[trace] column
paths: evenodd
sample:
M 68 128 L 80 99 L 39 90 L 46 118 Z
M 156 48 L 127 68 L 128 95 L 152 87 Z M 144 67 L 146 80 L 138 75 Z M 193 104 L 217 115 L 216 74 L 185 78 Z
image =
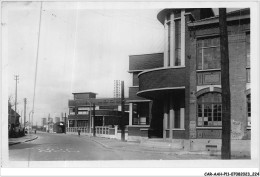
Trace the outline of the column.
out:
M 133 114 L 133 103 L 129 103 L 129 126 L 133 125 L 132 124 Z
M 170 132 L 169 130 L 170 135 L 169 138 L 172 139 L 173 135 L 174 121 L 174 110 L 173 106 L 174 108 L 173 99 L 174 98 L 170 97 L 170 112 L 169 110 L 170 114 L 169 112 L 170 116 Z
M 164 27 L 164 40 L 165 38 L 164 45 L 164 67 L 168 67 L 168 31 L 167 20 L 167 16 L 165 16 Z
M 163 139 L 166 139 L 166 130 L 168 126 L 167 124 L 169 123 L 167 121 L 168 117 L 168 111 L 167 113 L 168 109 L 167 111 L 168 104 L 167 106 L 167 101 L 164 101 L 164 110 L 163 125 Z
M 181 66 L 185 66 L 185 10 L 181 10 Z
M 184 122 L 185 124 L 185 108 L 180 108 L 180 127 L 181 129 L 185 129 Z
M 170 17 L 171 24 L 170 29 L 171 30 L 170 33 L 170 66 L 174 66 L 175 64 L 175 58 L 176 60 L 175 53 L 175 23 L 174 18 L 174 14 L 173 11 Z
M 103 116 L 103 120 L 102 123 L 103 121 L 102 125 L 105 126 L 105 116 Z

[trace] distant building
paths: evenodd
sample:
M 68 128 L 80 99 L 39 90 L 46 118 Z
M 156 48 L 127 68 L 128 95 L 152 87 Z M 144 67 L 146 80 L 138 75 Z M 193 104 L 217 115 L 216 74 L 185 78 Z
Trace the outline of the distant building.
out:
M 55 123 L 60 122 L 60 117 L 55 117 Z
M 121 98 L 121 81 L 119 80 L 114 80 L 114 98 Z
M 95 103 L 95 125 L 97 126 L 114 125 L 118 125 L 121 117 L 121 99 L 117 98 L 96 98 L 96 94 L 92 92 L 86 92 L 82 93 L 73 93 L 74 97 L 74 99 L 73 100 L 69 100 L 68 105 L 69 105 L 68 126 L 66 127 L 85 127 L 89 129 L 90 127 L 93 128 L 93 106 Z M 128 111 L 128 107 L 126 104 L 125 108 L 126 112 Z M 125 123 L 128 123 L 128 116 L 125 120 Z
M 43 126 L 47 125 L 47 118 L 42 118 L 42 126 L 45 127 Z
M 48 118 L 48 123 L 53 123 L 53 118 L 48 117 L 50 118 Z

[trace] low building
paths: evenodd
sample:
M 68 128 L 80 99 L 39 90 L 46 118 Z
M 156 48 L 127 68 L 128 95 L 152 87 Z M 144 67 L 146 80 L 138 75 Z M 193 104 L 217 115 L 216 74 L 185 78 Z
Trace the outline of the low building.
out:
M 68 122 L 67 127 L 69 128 L 78 127 L 82 127 L 87 128 L 88 132 L 93 131 L 93 118 L 95 113 L 95 126 L 106 126 L 111 125 L 109 126 L 119 125 L 121 118 L 121 99 L 119 98 L 96 98 L 96 94 L 92 92 L 84 92 L 82 93 L 73 93 L 73 100 L 69 100 L 68 104 L 69 108 Z M 127 115 L 127 119 L 124 120 L 126 125 L 127 124 L 128 124 L 128 114 L 126 113 Z M 126 104 L 125 108 L 126 112 L 128 109 L 128 106 Z M 95 107 L 95 111 L 94 113 L 94 109 Z

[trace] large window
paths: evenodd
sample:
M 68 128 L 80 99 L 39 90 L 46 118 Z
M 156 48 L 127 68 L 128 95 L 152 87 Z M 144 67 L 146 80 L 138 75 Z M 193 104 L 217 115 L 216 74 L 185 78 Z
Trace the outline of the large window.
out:
M 250 83 L 251 82 L 250 71 L 250 33 L 246 33 L 246 60 L 247 64 L 246 69 L 247 79 L 247 83 Z
M 218 69 L 222 68 L 221 67 L 220 62 L 220 44 L 219 37 L 212 37 L 210 38 L 198 39 L 197 42 L 197 70 Z
M 247 97 L 247 114 L 248 122 L 248 126 L 251 126 L 251 94 L 248 94 Z
M 180 66 L 181 64 L 181 20 L 176 20 L 175 23 L 175 61 L 174 65 L 176 66 Z
M 133 125 L 149 125 L 149 103 L 145 102 L 146 103 L 133 103 Z
M 213 92 L 214 93 L 207 93 L 203 95 L 198 98 L 197 111 L 197 125 L 201 127 L 207 127 L 222 126 L 222 109 L 221 94 Z
M 170 52 L 172 49 L 175 53 L 175 56 L 173 56 L 175 63 L 172 65 L 176 66 L 180 66 L 181 64 L 181 20 L 174 20 L 173 22 L 170 21 L 167 23 L 168 37 L 168 57 L 167 55 L 168 62 L 168 66 L 170 66 L 170 61 L 171 59 Z M 172 30 L 174 30 L 175 34 L 175 41 L 173 41 L 175 45 L 174 44 L 174 49 L 171 45 L 171 35 Z M 172 23 L 175 25 L 175 29 L 172 29 L 171 26 Z

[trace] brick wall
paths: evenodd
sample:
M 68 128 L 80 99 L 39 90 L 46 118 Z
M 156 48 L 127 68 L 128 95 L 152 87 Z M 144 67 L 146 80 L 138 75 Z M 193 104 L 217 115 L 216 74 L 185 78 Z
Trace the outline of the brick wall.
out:
M 185 68 L 170 68 L 168 69 L 157 70 L 155 71 L 149 72 L 139 75 L 139 89 L 140 91 L 150 89 L 160 88 L 171 87 L 176 87 L 185 86 Z
M 235 22 L 229 22 L 228 30 L 229 38 L 229 49 L 230 71 L 230 80 L 231 102 L 231 109 L 232 139 L 250 139 L 246 133 L 247 121 L 246 98 L 246 93 L 245 95 L 246 87 L 246 48 L 245 37 L 246 33 L 249 29 L 249 20 L 242 20 Z M 190 138 L 203 138 L 202 135 L 205 135 L 205 138 L 209 138 L 220 137 L 216 135 L 222 132 L 219 130 L 213 130 L 216 132 L 207 132 L 211 130 L 194 130 L 192 127 L 196 126 L 196 97 L 194 93 L 196 93 L 196 37 L 209 36 L 219 34 L 219 30 L 218 26 L 203 26 L 205 28 L 197 29 L 195 33 L 191 32 L 190 44 L 190 52 L 189 69 L 190 75 L 189 79 L 190 83 L 189 113 L 190 125 Z M 208 133 L 209 137 L 206 136 Z
M 154 53 L 154 54 L 136 55 L 129 56 L 129 70 L 140 70 L 156 68 L 163 67 L 163 53 Z

